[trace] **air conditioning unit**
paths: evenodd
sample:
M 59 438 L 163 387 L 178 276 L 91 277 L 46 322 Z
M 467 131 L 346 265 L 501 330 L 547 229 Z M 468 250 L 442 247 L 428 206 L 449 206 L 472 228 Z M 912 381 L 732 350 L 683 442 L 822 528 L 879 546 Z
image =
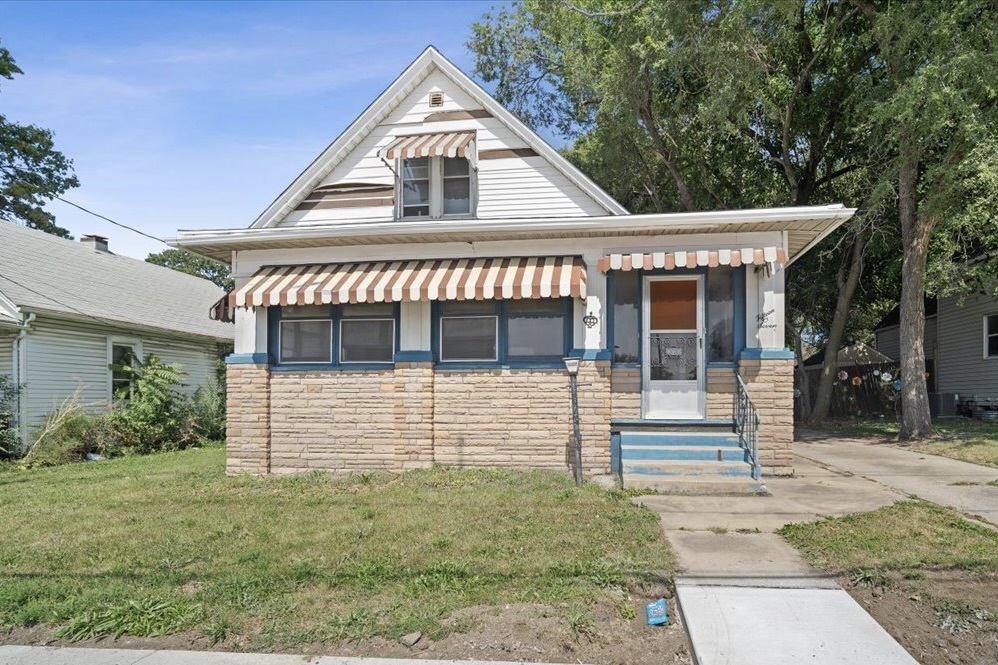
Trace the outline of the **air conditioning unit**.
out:
M 954 393 L 928 393 L 931 417 L 936 418 L 942 418 L 955 417 L 959 415 L 958 408 L 958 394 Z

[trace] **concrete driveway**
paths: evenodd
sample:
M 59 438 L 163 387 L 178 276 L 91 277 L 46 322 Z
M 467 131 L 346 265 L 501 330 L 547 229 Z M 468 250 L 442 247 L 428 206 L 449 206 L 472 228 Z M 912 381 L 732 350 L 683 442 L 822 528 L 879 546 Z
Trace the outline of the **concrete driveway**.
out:
M 864 478 L 909 496 L 915 496 L 978 518 L 998 528 L 998 487 L 986 484 L 998 480 L 998 468 L 987 467 L 938 456 L 920 453 L 886 444 L 854 439 L 845 439 L 811 433 L 807 433 L 795 442 L 795 455 L 802 461 L 816 463 Z

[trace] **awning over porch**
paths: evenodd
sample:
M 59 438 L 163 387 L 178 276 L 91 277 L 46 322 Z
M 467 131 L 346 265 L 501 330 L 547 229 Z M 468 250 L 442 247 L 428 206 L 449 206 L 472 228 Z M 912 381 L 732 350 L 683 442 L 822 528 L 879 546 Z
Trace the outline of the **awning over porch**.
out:
M 368 302 L 403 302 L 424 301 L 557 298 L 563 297 L 586 298 L 586 267 L 580 256 L 558 256 L 365 262 L 262 267 L 244 284 L 230 294 L 230 304 L 234 307 L 329 304 Z
M 475 137 L 475 131 L 466 132 L 410 135 L 398 137 L 380 151 L 380 155 L 387 160 L 392 160 L 397 158 L 408 159 L 434 156 L 449 157 L 467 157 L 467 148 Z
M 765 265 L 769 264 L 786 265 L 787 255 L 782 247 L 770 247 L 709 250 L 614 254 L 605 255 L 598 260 L 597 267 L 603 274 L 613 269 L 618 271 L 665 269 L 727 266 L 736 267 L 743 265 Z

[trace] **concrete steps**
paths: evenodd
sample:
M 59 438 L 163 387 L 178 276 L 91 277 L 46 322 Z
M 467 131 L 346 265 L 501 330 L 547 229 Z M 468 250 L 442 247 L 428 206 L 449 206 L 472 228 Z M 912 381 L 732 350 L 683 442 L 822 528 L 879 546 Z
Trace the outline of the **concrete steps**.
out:
M 759 483 L 751 479 L 752 469 L 747 451 L 743 449 L 730 421 L 619 421 L 614 423 L 616 467 L 625 488 L 646 488 L 662 493 L 703 494 L 750 494 L 764 491 Z

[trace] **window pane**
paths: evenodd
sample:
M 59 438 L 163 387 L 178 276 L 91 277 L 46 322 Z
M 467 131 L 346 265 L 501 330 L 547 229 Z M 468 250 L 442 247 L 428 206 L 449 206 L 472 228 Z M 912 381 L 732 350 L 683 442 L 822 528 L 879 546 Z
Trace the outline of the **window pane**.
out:
M 331 341 L 332 323 L 329 319 L 320 321 L 280 321 L 280 362 L 331 362 Z
M 394 358 L 394 321 L 390 319 L 370 320 L 347 319 L 341 322 L 341 362 L 391 362 Z
M 429 158 L 423 157 L 424 158 L 407 159 L 403 160 L 402 172 L 403 180 L 406 181 L 414 179 L 428 179 L 429 175 Z
M 367 318 L 379 317 L 394 318 L 394 305 L 391 303 L 357 303 L 355 304 L 346 304 L 342 306 L 342 315 L 345 317 L 369 317 Z
M 440 322 L 441 327 L 440 356 L 442 361 L 477 360 L 497 360 L 497 354 L 496 325 L 497 317 L 493 316 L 483 317 L 449 318 L 442 318 Z
M 453 178 L 444 180 L 444 214 L 466 214 L 470 212 L 470 180 L 467 178 Z
M 993 357 L 998 356 L 998 315 L 991 315 L 986 317 L 986 326 L 985 333 L 987 336 L 987 353 L 988 357 Z
M 637 363 L 640 339 L 639 322 L 639 273 L 636 271 L 614 272 L 615 300 L 613 304 L 614 339 L 613 360 L 619 363 Z
M 734 362 L 734 271 L 729 265 L 711 269 L 708 275 L 708 313 L 709 361 L 720 362 Z
M 470 172 L 468 160 L 463 158 L 444 158 L 444 176 L 467 176 Z
M 330 308 L 326 305 L 290 305 L 281 307 L 281 319 L 294 318 L 326 318 L 330 316 Z
M 134 349 L 129 345 L 120 345 L 114 344 L 112 347 L 112 365 L 111 369 L 112 381 L 112 395 L 116 397 L 120 396 L 124 392 L 130 391 L 131 386 L 131 376 L 124 368 L 134 364 Z
M 509 357 L 535 357 L 539 356 L 560 357 L 565 354 L 565 337 L 564 310 L 561 300 L 543 299 L 535 300 L 510 301 L 507 306 L 507 341 Z
M 477 301 L 448 301 L 441 303 L 441 309 L 442 313 L 447 315 L 462 314 L 494 314 L 496 311 L 496 302 L 487 300 Z
M 414 205 L 429 204 L 429 182 L 425 180 L 405 181 L 403 196 L 403 202 L 405 206 Z

